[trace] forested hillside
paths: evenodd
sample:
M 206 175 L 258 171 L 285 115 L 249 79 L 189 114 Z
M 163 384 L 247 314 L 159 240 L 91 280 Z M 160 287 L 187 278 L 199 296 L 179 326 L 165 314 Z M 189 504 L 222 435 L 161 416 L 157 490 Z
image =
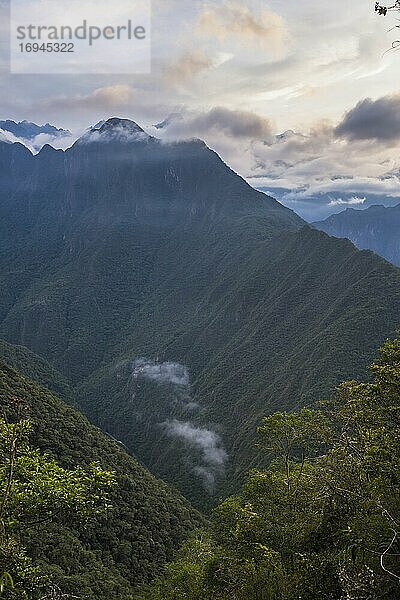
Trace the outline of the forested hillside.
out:
M 89 599 L 134 599 L 136 588 L 156 575 L 166 561 L 172 558 L 175 551 L 193 527 L 202 523 L 202 519 L 179 494 L 153 477 L 114 441 L 108 438 L 76 411 L 55 397 L 51 392 L 19 374 L 1 361 L 0 366 L 0 406 L 4 415 L 17 403 L 23 410 L 24 416 L 32 421 L 31 448 L 38 448 L 66 468 L 88 468 L 92 462 L 97 462 L 101 467 L 116 472 L 116 484 L 110 492 L 111 509 L 82 522 L 75 519 L 65 522 L 55 515 L 52 519 L 44 518 L 43 508 L 41 517 L 29 525 L 22 526 L 19 532 L 20 541 L 34 565 L 40 568 L 39 574 L 48 575 L 66 593 Z M 5 557 L 2 545 L 0 551 L 0 567 L 4 565 Z M 27 352 L 28 364 L 34 364 L 35 358 Z M 15 349 L 15 355 L 20 355 L 22 349 Z M 52 380 L 54 373 L 50 370 L 48 378 Z M 12 350 L 9 346 L 6 351 L 11 355 Z M 30 500 L 35 503 L 35 495 Z
M 223 467 L 230 483 L 248 468 L 254 458 L 254 432 L 262 416 L 274 410 L 305 406 L 331 391 L 339 381 L 354 374 L 362 374 L 374 351 L 388 331 L 396 333 L 400 311 L 400 273 L 395 268 L 367 252 L 360 253 L 348 241 L 337 241 L 321 233 L 306 228 L 298 233 L 281 235 L 270 241 L 259 242 L 250 250 L 233 277 L 232 255 L 228 253 L 220 263 L 219 275 L 208 288 L 199 291 L 198 284 L 192 293 L 185 283 L 186 263 L 181 266 L 177 276 L 164 281 L 157 272 L 145 307 L 125 344 L 125 359 L 99 371 L 78 388 L 78 396 L 82 405 L 101 425 L 132 447 L 136 439 L 139 456 L 155 472 L 178 483 L 183 491 L 197 493 L 191 474 L 194 468 L 207 468 L 210 474 L 221 475 L 221 468 L 206 458 L 191 440 L 205 430 L 218 432 L 227 455 Z M 158 357 L 161 364 L 172 357 L 178 364 L 190 366 L 191 385 L 185 386 L 151 376 L 149 364 L 136 372 L 131 362 L 135 356 Z M 178 423 L 191 423 L 191 430 L 185 433 L 179 430 Z M 162 428 L 159 424 L 172 421 L 175 426 L 174 430 Z M 179 469 L 175 469 L 177 445 L 181 458 Z M 211 450 L 218 450 L 217 440 L 210 440 Z M 154 450 L 161 439 L 162 453 Z
M 400 415 L 400 343 L 398 339 L 385 343 L 379 360 L 372 365 L 373 380 L 369 383 L 348 381 L 341 384 L 332 398 L 314 409 L 288 413 L 278 412 L 264 419 L 258 431 L 258 445 L 267 466 L 251 472 L 240 494 L 225 501 L 215 510 L 210 529 L 198 531 L 183 547 L 177 560 L 166 568 L 166 575 L 141 596 L 142 600 L 272 600 L 335 600 L 351 599 L 398 600 L 400 593 L 399 529 L 400 485 L 399 419 Z
M 53 392 L 62 400 L 70 404 L 75 405 L 74 392 L 65 376 L 55 369 L 44 359 L 35 354 L 27 348 L 22 346 L 16 346 L 8 343 L 0 339 L 0 360 L 7 365 L 12 367 L 22 375 L 49 389 Z

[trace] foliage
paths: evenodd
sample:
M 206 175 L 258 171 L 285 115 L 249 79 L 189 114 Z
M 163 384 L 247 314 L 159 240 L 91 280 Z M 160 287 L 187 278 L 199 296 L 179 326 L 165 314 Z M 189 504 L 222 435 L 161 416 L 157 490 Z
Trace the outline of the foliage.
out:
M 297 413 L 279 413 L 266 418 L 259 430 L 260 447 L 271 462 L 266 470 L 252 470 L 240 495 L 226 500 L 215 511 L 209 533 L 198 533 L 181 551 L 179 558 L 167 568 L 165 576 L 143 594 L 146 600 L 212 600 L 396 600 L 400 593 L 400 339 L 385 343 L 381 351 L 381 359 L 371 366 L 375 381 L 368 383 L 348 381 L 340 385 L 331 401 L 322 403 L 319 410 L 304 409 Z
M 22 436 L 13 496 L 5 520 L 11 534 L 6 553 L 9 558 L 0 567 L 14 575 L 14 571 L 6 565 L 19 564 L 18 583 L 44 577 L 59 586 L 63 593 L 91 600 L 132 599 L 136 586 L 154 578 L 193 528 L 202 523 L 202 519 L 179 494 L 154 478 L 142 467 L 73 408 L 67 406 L 48 391 L 22 376 L 13 369 L 0 362 L 0 405 L 14 418 L 2 424 L 5 444 L 10 435 L 10 427 Z M 97 485 L 103 483 L 109 471 L 115 471 L 116 485 L 109 489 L 106 504 L 96 493 Z M 37 359 L 26 351 L 25 369 L 29 371 L 29 361 L 37 365 Z M 7 461 L 2 462 L 1 473 L 7 470 Z M 55 586 L 52 598 L 61 598 Z M 12 519 L 16 510 L 20 520 Z
M 385 16 L 392 11 L 399 13 L 400 11 L 400 0 L 394 0 L 394 4 L 389 6 L 385 6 L 381 5 L 379 1 L 375 1 L 375 11 L 378 15 Z M 400 47 L 400 40 L 396 40 L 392 42 L 390 50 L 398 50 Z M 400 25 L 396 24 L 388 31 L 400 29 Z
M 13 589 L 14 585 L 13 580 L 11 576 L 8 572 L 3 572 L 2 576 L 0 578 L 0 594 L 2 594 L 3 593 L 5 589 Z
M 8 421 L 6 409 L 3 405 L 4 414 L 0 421 L 0 570 L 3 574 L 1 580 L 1 593 L 7 592 L 13 598 L 33 600 L 43 596 L 50 588 L 51 582 L 27 556 L 21 544 L 25 531 L 33 526 L 55 520 L 72 519 L 76 516 L 86 520 L 109 509 L 109 491 L 115 482 L 113 472 L 102 470 L 98 464 L 92 463 L 88 469 L 79 466 L 72 470 L 66 470 L 48 456 L 30 447 L 29 438 L 32 431 L 32 426 L 28 419 L 20 419 L 13 422 Z M 19 413 L 21 403 L 17 397 L 10 407 Z

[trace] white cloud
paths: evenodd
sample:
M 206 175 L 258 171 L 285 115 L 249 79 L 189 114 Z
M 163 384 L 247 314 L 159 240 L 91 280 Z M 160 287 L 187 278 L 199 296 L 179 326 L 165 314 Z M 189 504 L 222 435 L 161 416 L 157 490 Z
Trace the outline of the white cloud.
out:
M 142 378 L 152 380 L 162 384 L 169 384 L 186 387 L 190 385 L 190 376 L 188 367 L 175 362 L 158 362 L 154 360 L 150 360 L 145 358 L 141 358 L 134 361 L 133 366 L 133 378 Z
M 362 205 L 366 202 L 366 198 L 364 197 L 365 198 L 351 197 L 353 198 L 345 199 L 339 198 L 333 199 L 329 201 L 328 206 L 336 207 L 337 206 L 344 206 L 349 205 L 347 206 L 358 205 Z
M 2 142 L 11 143 L 18 142 L 21 141 L 17 138 L 11 133 L 2 129 L 0 129 L 0 141 Z
M 226 451 L 220 446 L 221 440 L 218 434 L 208 429 L 193 426 L 192 423 L 173 420 L 166 423 L 165 426 L 168 435 L 181 439 L 202 452 L 204 462 L 209 465 L 216 467 L 222 467 L 225 463 L 227 456 Z
M 168 436 L 179 439 L 192 448 L 200 452 L 203 465 L 194 465 L 193 470 L 202 480 L 205 488 L 211 493 L 214 491 L 215 483 L 217 477 L 223 474 L 228 455 L 223 447 L 220 436 L 215 432 L 206 428 L 197 427 L 189 422 L 184 422 L 175 419 L 162 424 Z

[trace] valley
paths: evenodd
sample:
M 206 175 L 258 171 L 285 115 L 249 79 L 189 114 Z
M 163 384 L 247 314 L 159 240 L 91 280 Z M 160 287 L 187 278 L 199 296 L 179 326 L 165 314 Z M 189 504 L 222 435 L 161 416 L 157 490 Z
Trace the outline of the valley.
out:
M 0 195 L 2 268 L 1 335 L 7 342 L 27 347 L 50 363 L 67 381 L 75 402 L 93 422 L 130 449 L 153 473 L 178 487 L 198 508 L 210 507 L 218 497 L 236 489 L 244 473 L 257 461 L 254 433 L 262 417 L 276 410 L 308 406 L 328 394 L 340 380 L 362 373 L 376 348 L 397 330 L 400 304 L 399 270 L 368 252 L 359 252 L 348 241 L 336 240 L 309 228 L 301 219 L 268 196 L 252 189 L 200 140 L 165 145 L 131 121 L 111 119 L 86 134 L 65 152 L 47 146 L 35 157 L 21 145 L 0 144 L 2 180 Z

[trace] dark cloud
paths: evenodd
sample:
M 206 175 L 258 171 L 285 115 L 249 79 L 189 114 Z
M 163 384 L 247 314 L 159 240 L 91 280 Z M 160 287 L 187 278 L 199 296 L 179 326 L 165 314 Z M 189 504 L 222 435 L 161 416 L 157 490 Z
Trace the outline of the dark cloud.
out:
M 391 96 L 387 96 L 374 100 L 368 98 L 361 101 L 351 110 L 347 113 L 341 123 L 336 127 L 335 132 L 338 137 L 344 137 L 351 140 L 362 140 L 393 141 L 400 139 L 400 94 Z
M 254 113 L 246 111 L 231 110 L 221 107 L 217 107 L 207 112 L 196 116 L 190 123 L 190 127 L 199 135 L 214 130 L 220 131 L 231 137 L 238 138 L 261 139 L 268 138 L 272 131 L 271 124 L 269 120 Z

